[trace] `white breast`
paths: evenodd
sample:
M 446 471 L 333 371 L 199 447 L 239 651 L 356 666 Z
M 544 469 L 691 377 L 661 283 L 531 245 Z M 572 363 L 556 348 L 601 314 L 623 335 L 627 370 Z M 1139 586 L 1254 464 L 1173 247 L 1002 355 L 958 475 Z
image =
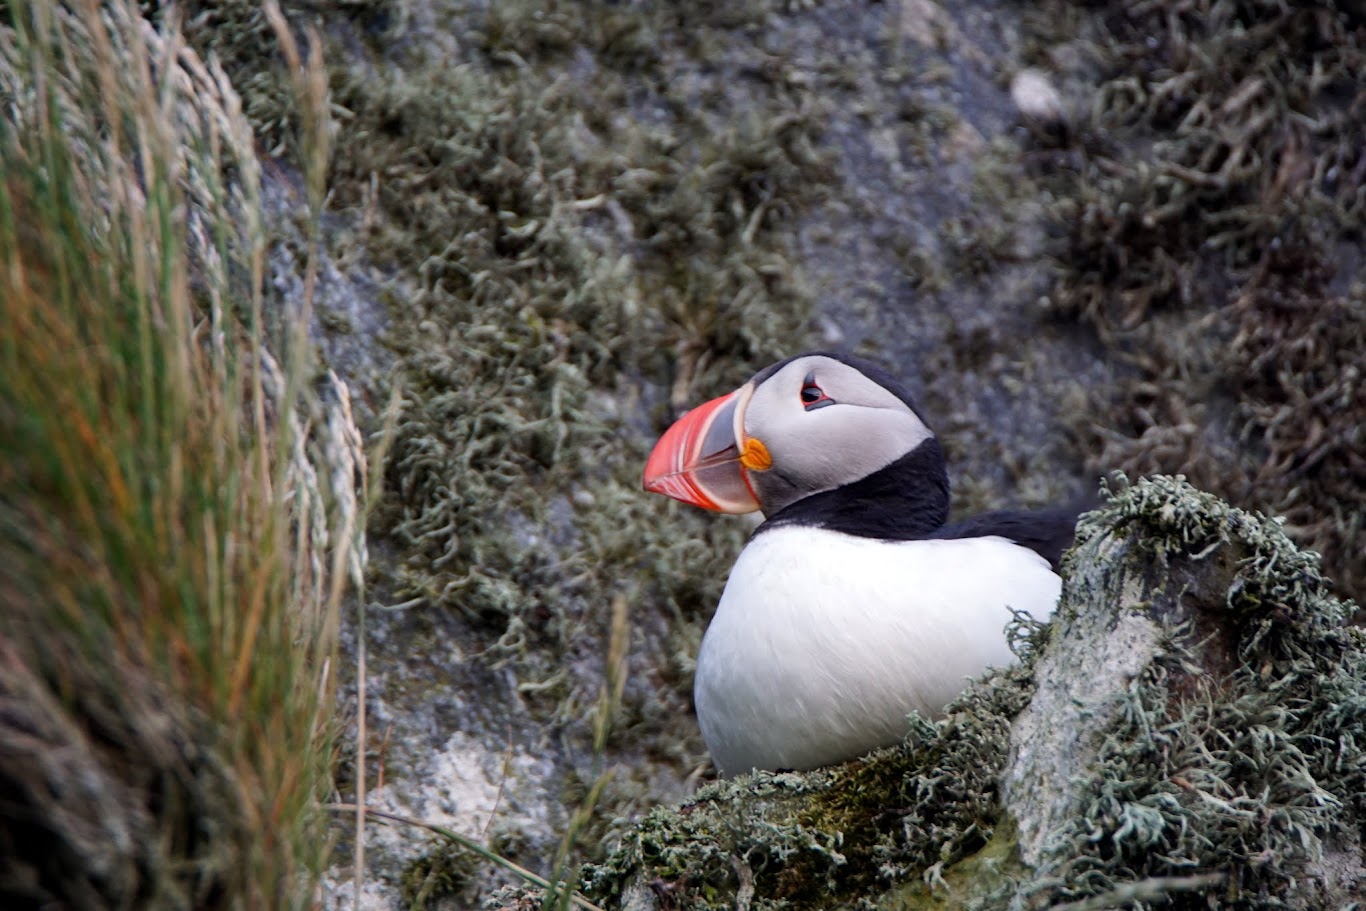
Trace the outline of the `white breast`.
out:
M 908 728 L 906 717 L 913 709 L 931 718 L 962 690 L 967 679 L 1013 661 L 1004 633 L 1012 607 L 1044 620 L 1051 615 L 1060 591 L 1060 579 L 1040 556 L 1001 537 L 887 543 L 813 528 L 791 527 L 761 533 L 741 552 L 699 651 L 694 695 L 702 733 L 718 769 L 725 775 L 761 769 L 806 769 L 841 761 L 901 740 Z

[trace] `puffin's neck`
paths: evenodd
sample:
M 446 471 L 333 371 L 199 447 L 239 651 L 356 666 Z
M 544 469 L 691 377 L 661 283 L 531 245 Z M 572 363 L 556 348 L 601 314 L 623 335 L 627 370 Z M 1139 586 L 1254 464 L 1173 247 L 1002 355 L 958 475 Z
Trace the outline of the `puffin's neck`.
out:
M 942 451 L 936 439 L 930 438 L 906 455 L 868 476 L 837 488 L 805 497 L 780 509 L 756 530 L 755 535 L 774 528 L 797 525 L 821 528 L 858 536 L 890 540 L 912 540 L 927 536 L 943 525 L 948 517 L 950 488 Z

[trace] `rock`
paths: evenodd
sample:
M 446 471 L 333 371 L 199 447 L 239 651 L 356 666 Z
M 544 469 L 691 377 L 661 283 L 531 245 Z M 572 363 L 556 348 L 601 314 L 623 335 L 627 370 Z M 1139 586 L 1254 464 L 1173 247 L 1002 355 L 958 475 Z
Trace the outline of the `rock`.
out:
M 1044 134 L 1064 134 L 1069 120 L 1062 97 L 1046 74 L 1036 69 L 1024 69 L 1017 73 L 1011 81 L 1010 96 L 1025 124 L 1037 132 Z

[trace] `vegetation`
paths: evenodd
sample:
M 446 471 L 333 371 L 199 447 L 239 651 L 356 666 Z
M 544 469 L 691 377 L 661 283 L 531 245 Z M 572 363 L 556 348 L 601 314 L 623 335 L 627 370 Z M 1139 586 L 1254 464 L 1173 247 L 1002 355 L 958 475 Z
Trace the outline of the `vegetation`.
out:
M 1118 486 L 1105 510 L 1085 517 L 1070 564 L 1073 579 L 1085 578 L 1083 559 L 1111 562 L 1099 575 L 1108 592 L 1132 590 L 1122 609 L 1142 611 L 1161 630 L 1154 656 L 1123 691 L 1111 694 L 1116 711 L 1093 735 L 1094 759 L 1075 769 L 1075 799 L 1064 822 L 1050 833 L 1038 879 L 1061 875 L 1060 899 L 1103 894 L 1144 879 L 1209 874 L 1216 881 L 1170 902 L 1176 908 L 1209 908 L 1209 895 L 1238 908 L 1340 907 L 1358 899 L 1366 883 L 1358 847 L 1366 816 L 1366 736 L 1366 634 L 1349 623 L 1355 605 L 1334 597 L 1317 554 L 1294 547 L 1280 521 L 1239 510 L 1177 478 L 1157 477 Z M 1076 633 L 1081 612 L 1106 615 L 1078 598 L 1065 607 L 1055 630 L 1060 642 Z
M 8 3 L 0 26 L 0 382 L 0 627 L 0 903 L 8 907 L 307 908 L 329 844 L 319 807 L 330 786 L 339 609 L 344 585 L 361 574 L 364 462 L 345 387 L 312 363 L 306 337 L 309 299 L 282 302 L 268 296 L 259 162 L 236 95 L 221 70 L 189 50 L 172 22 L 153 32 L 127 3 L 50 4 Z
M 1071 157 L 1044 182 L 1057 194 L 1059 279 L 1051 303 L 1094 331 L 1110 356 L 1132 367 L 1132 373 L 1093 391 L 1077 425 L 1079 442 L 1098 472 L 1121 469 L 1133 475 L 1182 472 L 1203 488 L 1287 518 L 1294 539 L 1322 554 L 1341 591 L 1360 598 L 1366 591 L 1366 483 L 1366 400 L 1359 387 L 1366 362 L 1366 279 L 1357 250 L 1366 220 L 1366 155 L 1359 140 L 1366 125 L 1366 97 L 1359 75 L 1366 70 L 1366 28 L 1354 3 L 1284 4 L 1260 1 L 1118 4 L 1082 35 L 1102 70 Z

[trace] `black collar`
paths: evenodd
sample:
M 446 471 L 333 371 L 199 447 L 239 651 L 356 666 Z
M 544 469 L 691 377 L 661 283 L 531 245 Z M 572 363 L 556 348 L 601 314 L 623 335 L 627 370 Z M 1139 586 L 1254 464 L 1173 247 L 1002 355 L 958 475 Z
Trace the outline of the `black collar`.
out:
M 797 500 L 780 509 L 755 531 L 756 535 L 771 529 L 795 525 L 822 528 L 858 536 L 890 540 L 912 540 L 925 538 L 945 524 L 949 509 L 949 484 L 942 451 L 937 440 L 931 437 L 906 455 L 860 480 Z

